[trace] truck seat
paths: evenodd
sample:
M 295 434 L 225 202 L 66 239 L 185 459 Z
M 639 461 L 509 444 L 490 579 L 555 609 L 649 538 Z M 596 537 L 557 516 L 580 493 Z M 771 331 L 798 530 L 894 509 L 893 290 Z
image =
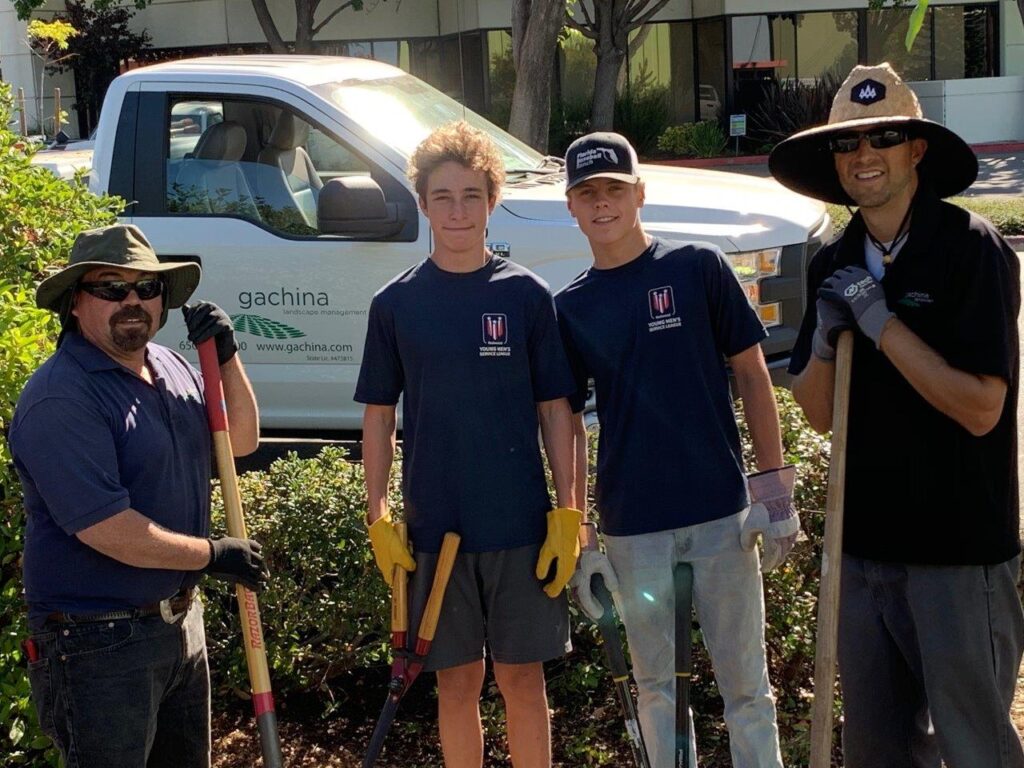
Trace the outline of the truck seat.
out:
M 295 119 L 292 113 L 282 110 L 279 115 L 267 146 L 258 153 L 258 165 L 271 167 L 258 169 L 256 180 L 256 190 L 261 199 L 276 210 L 295 209 L 309 227 L 316 228 L 317 199 L 323 184 L 304 146 L 309 133 L 309 126 L 304 121 Z
M 179 210 L 196 213 L 233 214 L 256 221 L 260 220 L 254 197 L 239 161 L 244 153 L 247 141 L 245 129 L 238 122 L 226 121 L 209 126 L 199 138 L 193 152 L 180 165 L 171 193 Z

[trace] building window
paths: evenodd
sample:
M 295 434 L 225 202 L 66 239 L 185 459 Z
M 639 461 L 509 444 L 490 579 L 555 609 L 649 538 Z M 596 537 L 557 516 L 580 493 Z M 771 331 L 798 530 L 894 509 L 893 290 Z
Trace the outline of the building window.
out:
M 695 121 L 693 38 L 692 25 L 688 22 L 648 24 L 632 33 L 626 69 L 631 92 L 656 87 L 664 90 L 671 125 Z
M 995 10 L 993 6 L 945 6 L 933 8 L 935 31 L 934 51 L 936 79 L 953 79 L 995 76 L 997 69 L 995 65 L 995 45 L 996 41 Z
M 876 64 L 887 60 L 905 81 L 919 81 L 932 79 L 931 58 L 931 38 L 930 9 L 911 51 L 906 51 L 905 40 L 910 10 L 884 9 L 879 11 L 868 11 L 866 15 L 867 64 Z

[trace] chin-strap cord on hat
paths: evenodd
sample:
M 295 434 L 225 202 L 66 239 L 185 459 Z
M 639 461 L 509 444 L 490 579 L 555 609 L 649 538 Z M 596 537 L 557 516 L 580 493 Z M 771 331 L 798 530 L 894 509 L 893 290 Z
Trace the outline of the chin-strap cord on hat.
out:
M 913 202 L 908 208 L 897 230 L 895 237 L 886 245 L 876 238 L 870 231 L 865 222 L 865 229 L 866 235 L 872 244 L 882 255 L 882 265 L 886 266 L 890 265 L 895 258 L 893 252 L 897 250 L 905 239 L 909 236 L 909 223 L 914 207 Z

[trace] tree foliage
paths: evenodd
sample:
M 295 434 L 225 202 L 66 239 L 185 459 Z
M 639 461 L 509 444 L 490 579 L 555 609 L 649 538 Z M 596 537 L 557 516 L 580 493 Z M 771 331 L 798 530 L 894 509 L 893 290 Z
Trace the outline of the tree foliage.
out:
M 151 41 L 148 31 L 134 32 L 129 26 L 135 10 L 125 5 L 100 6 L 81 0 L 65 0 L 65 11 L 55 17 L 55 21 L 63 21 L 73 26 L 80 34 L 70 40 L 64 57 L 50 66 L 51 75 L 72 70 L 74 75 L 76 100 L 73 105 L 79 111 L 80 133 L 86 136 L 97 124 L 101 105 L 109 84 L 119 75 L 122 62 L 142 59 Z
M 6 437 L 15 403 L 28 377 L 52 351 L 58 328 L 54 313 L 35 309 L 35 288 L 48 269 L 64 261 L 79 231 L 113 221 L 124 205 L 120 199 L 93 196 L 82 183 L 69 184 L 30 162 L 32 149 L 7 127 L 14 109 L 9 86 L 0 82 L 0 431 L 5 439 L 0 440 L 0 765 L 56 764 L 56 759 L 35 723 L 20 643 L 26 632 L 20 563 L 24 525 L 20 486 L 12 468 Z

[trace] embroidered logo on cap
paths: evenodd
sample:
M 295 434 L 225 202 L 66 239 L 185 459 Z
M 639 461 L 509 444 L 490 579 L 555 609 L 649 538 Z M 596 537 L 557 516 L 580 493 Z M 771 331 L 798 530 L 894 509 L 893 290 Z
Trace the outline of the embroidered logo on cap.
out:
M 605 147 L 600 147 L 582 151 L 577 155 L 576 164 L 577 169 L 588 166 L 597 161 L 604 160 L 612 164 L 619 164 L 617 154 L 613 149 Z
M 886 88 L 884 84 L 872 79 L 867 79 L 852 88 L 851 95 L 851 101 L 866 106 L 885 99 L 886 95 Z

